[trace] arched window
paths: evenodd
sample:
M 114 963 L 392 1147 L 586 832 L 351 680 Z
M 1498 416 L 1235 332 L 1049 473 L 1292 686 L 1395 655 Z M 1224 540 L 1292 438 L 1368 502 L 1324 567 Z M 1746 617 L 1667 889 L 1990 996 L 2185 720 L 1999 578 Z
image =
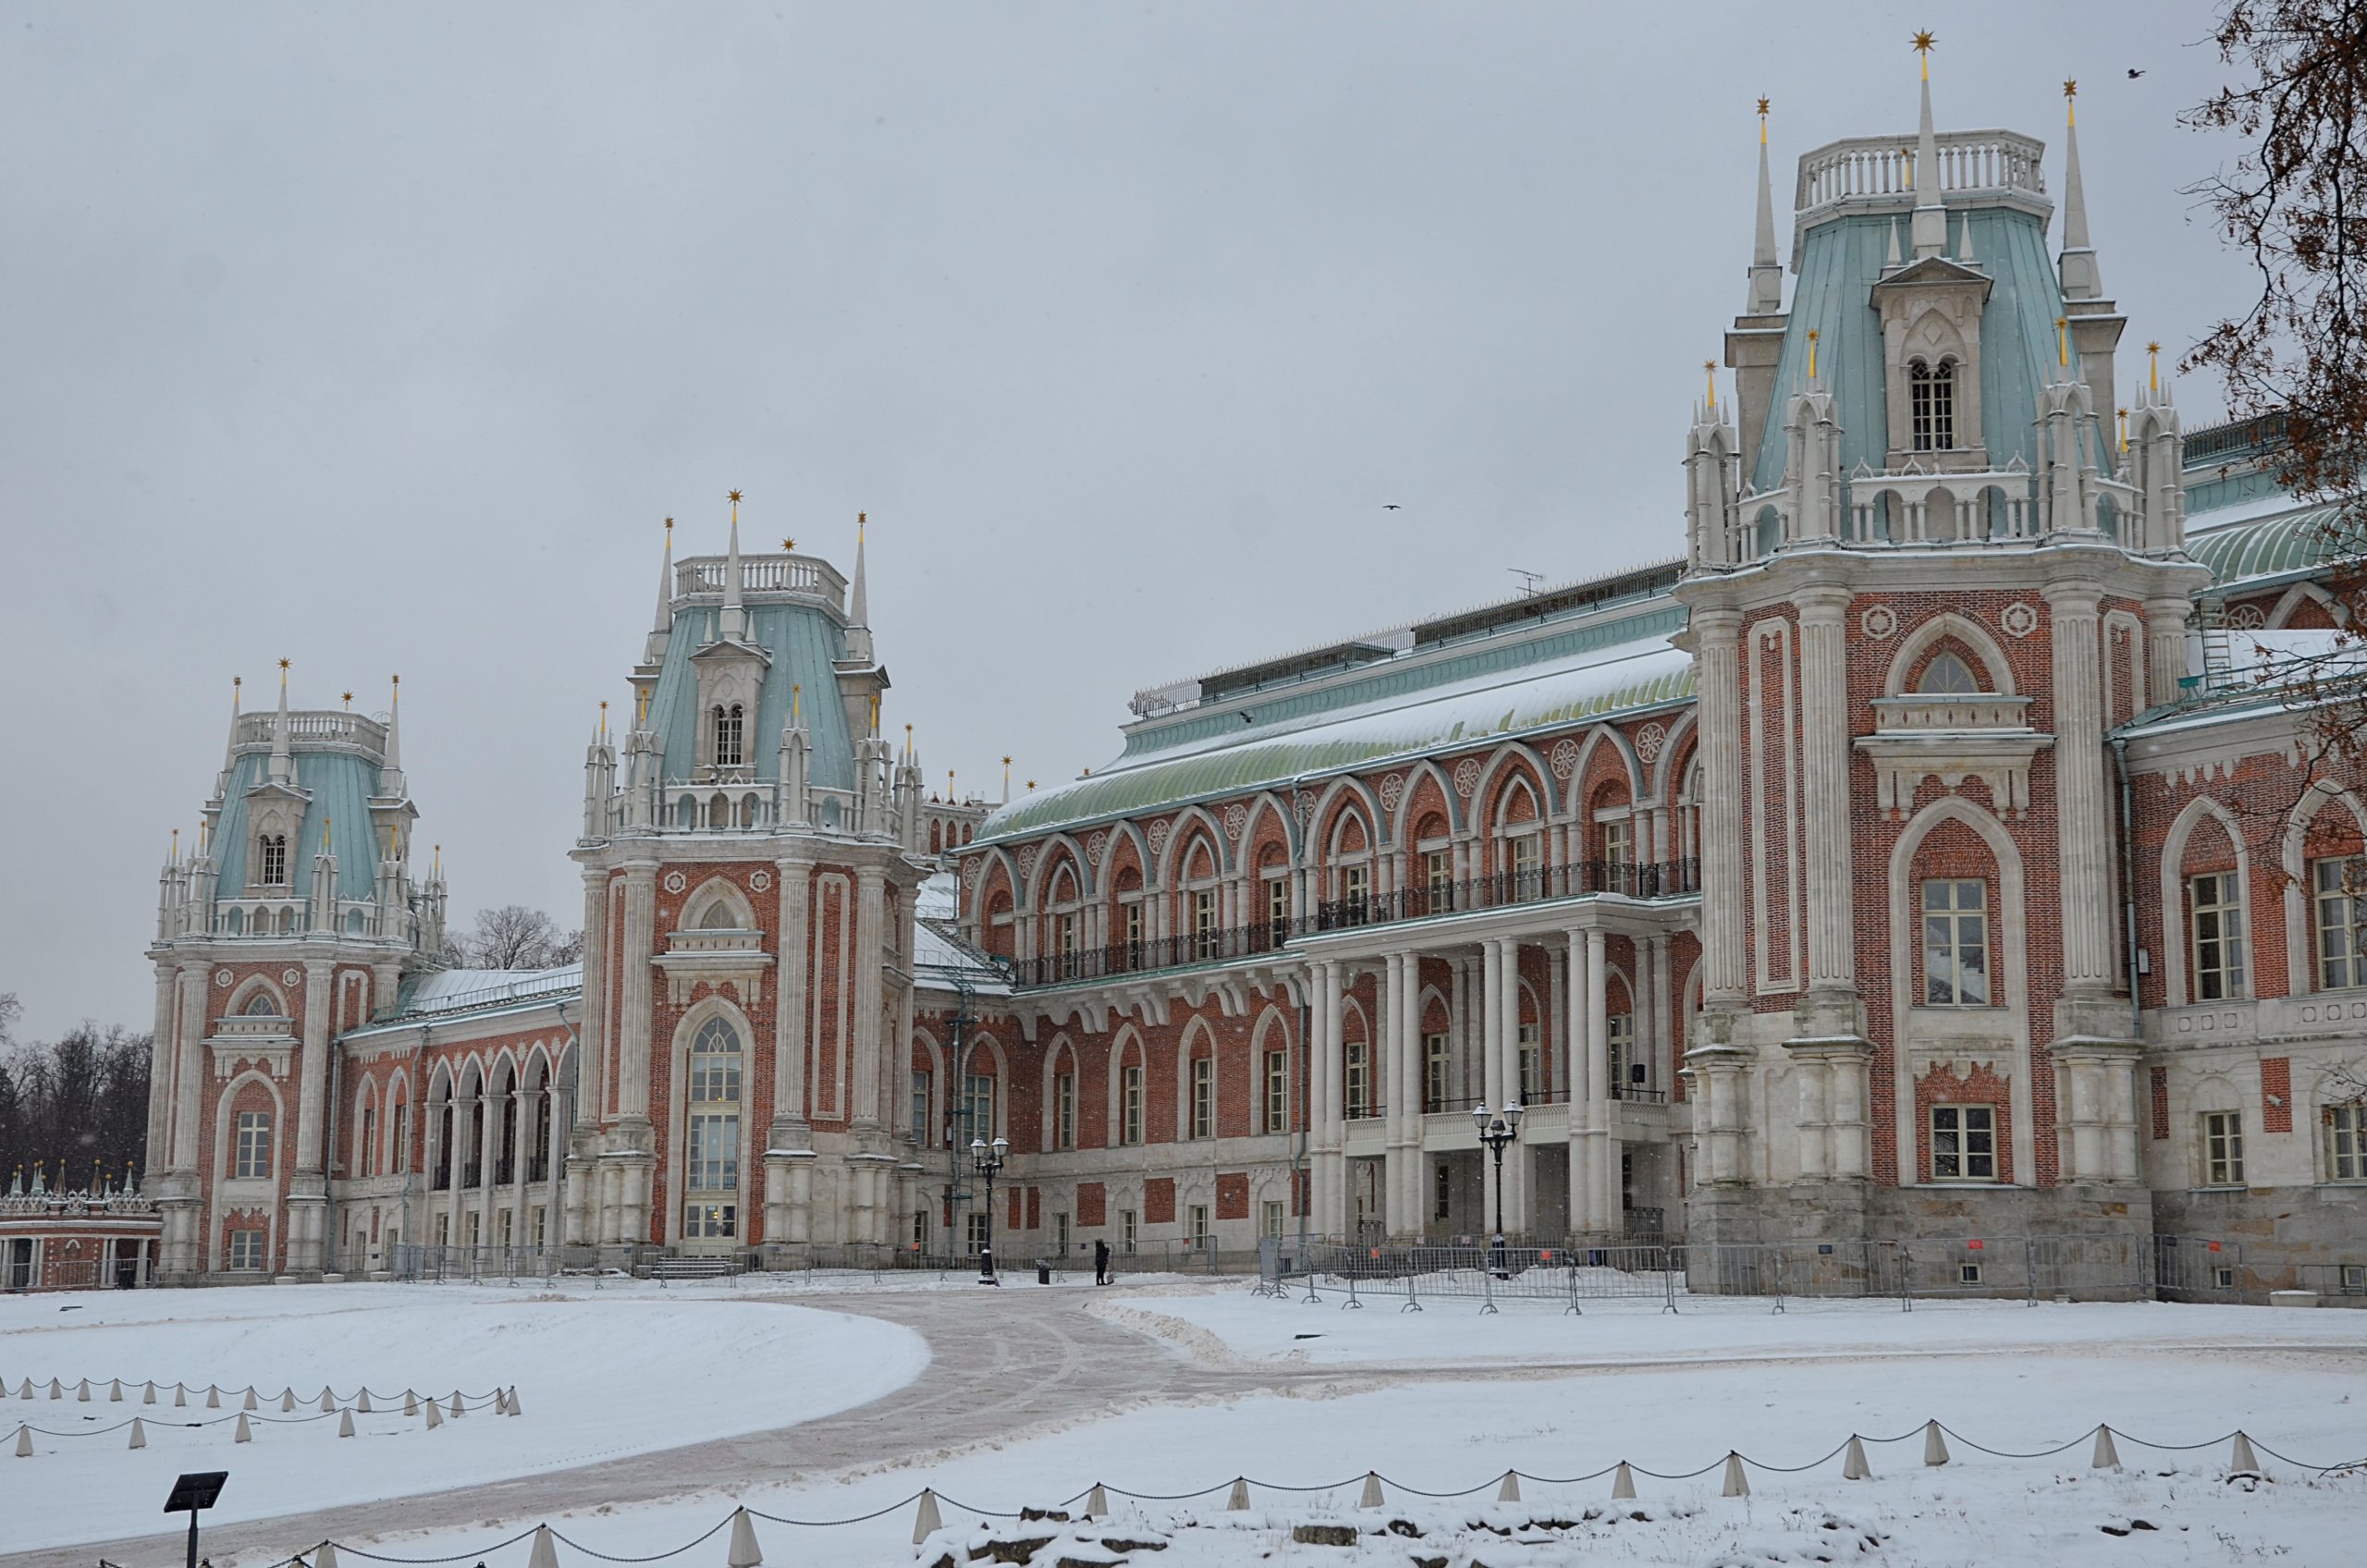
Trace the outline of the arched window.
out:
M 227 913 L 225 922 L 225 926 L 227 934 L 233 936 L 243 935 L 245 921 L 243 910 L 234 906 Z
M 1955 363 L 1944 359 L 1935 367 L 1919 359 L 1909 363 L 1909 382 L 1912 449 L 1919 452 L 1945 450 L 1955 447 Z
M 742 704 L 734 703 L 727 706 L 718 704 L 712 713 L 714 735 L 713 760 L 716 766 L 736 767 L 743 765 L 743 713 Z
M 243 1009 L 244 1015 L 251 1017 L 267 1017 L 276 1016 L 277 1012 L 276 1003 L 270 992 L 259 988 L 252 995 Z
M 696 821 L 696 808 L 693 798 L 687 795 L 679 799 L 677 806 L 677 823 L 679 827 L 685 830 L 693 828 Z
M 1973 694 L 1982 691 L 1981 686 L 1966 662 L 1955 653 L 1944 650 L 1928 664 L 1917 680 L 1917 692 L 1923 694 L 1948 695 Z
M 266 834 L 260 837 L 258 842 L 258 866 L 257 884 L 264 886 L 283 886 L 288 884 L 287 841 L 285 834 Z
M 715 1017 L 701 1026 L 693 1040 L 688 1064 L 686 1132 L 684 1237 L 690 1241 L 734 1238 L 737 1234 L 742 1060 L 742 1042 L 731 1023 Z

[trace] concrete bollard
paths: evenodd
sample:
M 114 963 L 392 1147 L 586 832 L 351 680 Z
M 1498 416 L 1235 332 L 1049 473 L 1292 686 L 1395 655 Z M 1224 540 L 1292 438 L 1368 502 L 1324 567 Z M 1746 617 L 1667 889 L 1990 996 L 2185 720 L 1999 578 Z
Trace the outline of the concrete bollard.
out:
M 943 1526 L 933 1490 L 925 1488 L 920 1496 L 916 1512 L 913 1540 L 914 1545 L 920 1544 Z
M 19 1457 L 31 1457 L 35 1452 L 29 1425 L 20 1423 L 15 1449 L 15 1456 Z
M 47 1397 L 52 1401 L 62 1400 L 64 1396 L 61 1382 L 54 1377 L 48 1385 Z
M 1926 1427 L 1923 1463 L 1926 1466 L 1937 1467 L 1949 1464 L 1950 1456 L 1936 1419 L 1928 1421 Z
M 432 1400 L 426 1403 L 424 1422 L 425 1429 L 434 1429 L 439 1427 L 443 1421 L 438 1405 Z
M 2267 1480 L 2266 1473 L 2258 1461 L 2247 1434 L 2239 1429 L 2234 1434 L 2230 1469 L 2231 1475 L 2253 1475 Z
M 1245 1478 L 1237 1476 L 1232 1485 L 1227 1502 L 1227 1511 L 1247 1511 L 1250 1506 L 1249 1489 Z
M 1749 1488 L 1743 1464 L 1738 1453 L 1731 1451 L 1725 1460 L 1722 1495 L 1725 1497 L 1746 1497 L 1749 1495 Z
M 211 1409 L 221 1409 L 220 1391 L 216 1386 L 209 1385 L 207 1391 L 205 1407 Z
M 291 1386 L 284 1389 L 279 1409 L 282 1414 L 292 1414 L 297 1407 Z
M 1382 1488 L 1376 1473 L 1368 1471 L 1364 1482 L 1358 1504 L 1358 1508 L 1380 1508 L 1386 1505 Z
M 1522 1501 L 1517 1473 L 1509 1469 L 1502 1479 L 1496 1501 L 1500 1503 L 1516 1503 Z
M 497 1387 L 494 1392 L 492 1403 L 492 1413 L 497 1415 L 504 1415 L 508 1414 L 506 1390 Z
M 322 1414 L 332 1414 L 337 1407 L 333 1396 L 333 1390 L 325 1386 L 320 1394 L 317 1405 L 318 1412 Z
M 415 1391 L 407 1388 L 405 1391 L 403 1414 L 407 1416 L 415 1417 L 418 1414 L 418 1403 Z
M 156 1403 L 156 1386 L 151 1379 L 144 1386 L 141 1403 L 145 1405 L 153 1405 Z
M 1085 1519 L 1105 1519 L 1110 1514 L 1110 1507 L 1105 1488 L 1101 1483 L 1096 1482 L 1090 1490 L 1083 1514 Z
M 92 1398 L 90 1385 L 87 1378 L 79 1381 L 77 1397 L 78 1403 L 90 1403 Z
M 31 1379 L 28 1378 L 24 1380 L 19 1398 L 29 1401 L 34 1398 L 34 1387 Z
M 333 1542 L 325 1540 L 316 1549 L 313 1562 L 314 1568 L 337 1568 L 337 1550 Z
M 753 1519 L 743 1506 L 735 1509 L 727 1555 L 727 1568 L 761 1568 L 763 1559 L 754 1528 Z
M 356 1433 L 353 1418 L 354 1412 L 350 1406 L 341 1410 L 337 1436 L 341 1439 L 353 1437 Z
M 465 1415 L 465 1405 L 461 1393 L 456 1390 L 451 1398 L 448 1414 L 453 1418 L 457 1419 Z
M 1613 1501 L 1634 1500 L 1637 1495 L 1631 1468 L 1628 1462 L 1619 1462 L 1614 1474 L 1612 1494 Z
M 242 1412 L 238 1415 L 234 1433 L 234 1443 L 248 1443 L 251 1441 L 251 1430 L 246 1415 Z
M 113 1379 L 110 1385 L 109 1403 L 122 1403 L 124 1399 L 124 1393 L 120 1379 Z
M 538 1525 L 529 1560 L 528 1568 L 558 1568 L 555 1543 L 547 1525 Z
M 353 1409 L 356 1414 L 373 1414 L 366 1385 L 359 1390 Z
M 2119 1469 L 2120 1462 L 2109 1426 L 2100 1425 L 2096 1432 L 2096 1439 L 2091 1466 L 2097 1469 Z
M 136 1415 L 131 1422 L 128 1448 L 133 1450 L 144 1449 L 146 1442 L 143 1422 Z
M 251 1413 L 259 1411 L 259 1403 L 257 1390 L 251 1385 L 244 1392 L 241 1404 L 242 1411 Z
M 1873 1478 L 1859 1436 L 1853 1434 L 1849 1439 L 1846 1452 L 1843 1476 L 1845 1480 L 1865 1480 Z
M 508 1404 L 506 1414 L 513 1417 L 521 1415 L 521 1400 L 515 1386 L 511 1386 L 508 1391 Z

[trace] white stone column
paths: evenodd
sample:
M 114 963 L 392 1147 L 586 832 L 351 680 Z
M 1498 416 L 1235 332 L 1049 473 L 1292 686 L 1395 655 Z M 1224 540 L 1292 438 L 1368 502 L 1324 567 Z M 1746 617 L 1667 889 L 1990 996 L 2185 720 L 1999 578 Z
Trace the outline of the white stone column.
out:
M 1809 972 L 1810 991 L 1855 995 L 1855 941 L 1851 877 L 1855 862 L 1848 783 L 1850 743 L 1844 619 L 1852 596 L 1845 587 L 1819 585 L 1796 592 L 1801 643 L 1800 683 Z
M 1503 1072 L 1503 998 L 1506 987 L 1504 943 L 1499 938 L 1487 938 L 1482 945 L 1481 1057 L 1483 1071 L 1483 1100 L 1490 1109 L 1499 1109 L 1511 1100 Z
M 1323 1218 L 1325 1233 L 1343 1236 L 1348 1228 L 1343 1144 L 1345 1126 L 1343 1082 L 1344 1054 L 1343 989 L 1343 977 L 1339 961 L 1328 960 L 1318 964 L 1318 991 L 1323 999 L 1319 1014 L 1321 1028 L 1319 1085 L 1323 1109 L 1317 1145 L 1320 1152 L 1315 1168 L 1318 1189 L 1317 1211 Z
M 1400 997 L 1400 1036 L 1404 1044 L 1400 1060 L 1399 1098 L 1403 1108 L 1401 1127 L 1406 1153 L 1399 1193 L 1392 1201 L 1401 1207 L 1405 1217 L 1405 1232 L 1418 1240 L 1425 1226 L 1422 1177 L 1424 1159 L 1424 1095 L 1427 1054 L 1421 1033 L 1420 958 L 1416 952 L 1397 955 L 1403 974 L 1397 990 Z
M 1790 1065 L 1797 1097 L 1797 1158 L 1799 1179 L 1806 1181 L 1822 1180 L 1831 1174 L 1827 1143 L 1828 1104 L 1828 1062 L 1812 1049 L 1795 1053 Z
M 651 1068 L 652 962 L 654 949 L 656 865 L 644 863 L 628 866 L 624 876 L 626 895 L 616 1063 L 619 1120 L 645 1124 L 648 1117 L 648 1085 Z
M 1702 841 L 1700 875 L 1705 1004 L 1739 1007 L 1747 1000 L 1742 872 L 1742 770 L 1738 655 L 1741 614 L 1731 609 L 1696 609 L 1689 619 L 1697 655 L 1703 798 L 1699 804 Z
M 2175 700 L 2179 692 L 2178 681 L 2187 672 L 2186 625 L 2192 606 L 2184 595 L 2146 601 L 2145 619 L 2148 642 L 2146 695 L 2147 705 L 2159 705 Z
M 2051 619 L 2055 740 L 2053 756 L 2056 780 L 2065 989 L 2069 996 L 2109 994 L 2113 977 L 2113 897 L 2103 746 L 2102 677 L 2099 648 L 2099 591 L 2092 583 L 2054 583 L 2046 591 Z
M 608 878 L 606 869 L 587 869 L 583 876 L 583 923 L 582 980 L 576 1049 L 578 1094 L 570 1103 L 570 1112 L 580 1112 L 587 1094 L 592 1107 L 595 1122 L 603 1107 L 598 1086 L 607 1082 L 608 965 L 606 962 L 616 936 L 607 928 Z M 555 1129 L 553 1160 L 556 1165 L 567 1153 L 560 1141 L 571 1131 L 571 1125 Z
M 859 1134 L 878 1130 L 881 1122 L 880 1095 L 883 1077 L 883 996 L 881 968 L 884 956 L 884 870 L 875 863 L 858 867 L 854 996 L 852 1007 L 853 1067 L 852 1122 Z
M 1609 1039 L 1607 1006 L 1607 933 L 1598 926 L 1585 930 L 1586 1008 L 1589 1055 L 1588 1131 L 1591 1152 L 1588 1229 L 1599 1231 L 1616 1231 L 1619 1203 L 1616 1144 L 1613 1136 L 1612 1086 L 1607 1050 Z

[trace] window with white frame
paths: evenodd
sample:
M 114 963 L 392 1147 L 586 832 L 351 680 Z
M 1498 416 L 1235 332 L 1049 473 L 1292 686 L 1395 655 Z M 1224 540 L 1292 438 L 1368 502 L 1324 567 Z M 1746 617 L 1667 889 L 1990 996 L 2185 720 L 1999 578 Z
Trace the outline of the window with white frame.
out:
M 1121 1079 L 1121 1144 L 1139 1146 L 1144 1141 L 1144 1069 L 1139 1065 L 1130 1065 L 1122 1070 Z
M 1343 1098 L 1345 1118 L 1349 1120 L 1364 1119 L 1375 1114 L 1369 1101 L 1368 1047 L 1366 1042 L 1359 1040 L 1346 1043 L 1344 1050 Z
M 239 1112 L 237 1121 L 232 1176 L 239 1179 L 269 1178 L 273 1170 L 272 1130 L 273 1117 L 270 1111 Z
M 2240 1112 L 2232 1111 L 2213 1111 L 2201 1114 L 2201 1184 L 2207 1186 L 2241 1186 L 2245 1181 Z
M 1935 365 L 1919 358 L 1911 361 L 1908 367 L 1911 449 L 1920 452 L 1946 450 L 1955 447 L 1955 392 L 1956 366 L 1952 360 L 1943 360 Z
M 1214 1136 L 1215 1092 L 1213 1059 L 1200 1057 L 1190 1063 L 1190 1136 L 1195 1139 L 1208 1139 Z
M 1220 925 L 1218 892 L 1213 887 L 1195 890 L 1191 895 L 1191 912 L 1194 958 L 1200 960 L 1213 959 L 1219 955 Z
M 1119 1223 L 1120 1251 L 1122 1255 L 1133 1256 L 1136 1251 L 1138 1233 L 1137 1210 L 1129 1208 L 1119 1210 Z
M 1451 1083 L 1451 1053 L 1449 1034 L 1443 1030 L 1424 1034 L 1424 1051 L 1426 1109 L 1433 1112 L 1447 1109 Z
M 2320 986 L 2326 989 L 2349 988 L 2367 984 L 2367 968 L 2362 967 L 2360 942 L 2362 900 L 2367 898 L 2367 860 L 2353 857 L 2319 860 L 2312 864 L 2312 891 L 2320 966 Z
M 988 1245 L 990 1216 L 981 1208 L 965 1214 L 966 1249 L 968 1255 L 975 1256 Z
M 227 1268 L 234 1271 L 261 1271 L 265 1266 L 264 1252 L 265 1231 L 254 1229 L 230 1231 L 227 1234 L 228 1248 Z
M 1624 868 L 1634 864 L 1633 828 L 1631 817 L 1622 815 L 1602 823 L 1600 827 L 1603 861 L 1608 868 Z
M 912 1241 L 913 1251 L 925 1254 L 928 1249 L 930 1224 L 929 1217 L 926 1208 L 917 1208 L 913 1212 Z
M 1449 848 L 1425 850 L 1421 854 L 1421 871 L 1423 887 L 1429 898 L 1429 912 L 1440 913 L 1451 906 L 1453 878 L 1453 857 Z
M 258 839 L 259 873 L 255 879 L 260 886 L 286 886 L 288 882 L 286 834 L 264 834 Z
M 1285 1232 L 1285 1204 L 1279 1200 L 1266 1200 L 1261 1207 L 1261 1233 L 1269 1237 L 1281 1238 Z
M 1991 1005 L 1986 883 L 1979 879 L 1934 879 L 1922 884 L 1926 1006 L 1982 1007 Z
M 2238 879 L 2232 871 L 2198 876 L 2189 881 L 2194 978 L 2192 998 L 2198 1001 L 2224 999 L 2241 996 L 2245 984 L 2245 951 Z
M 924 1148 L 932 1146 L 934 1142 L 930 1133 L 930 1110 L 932 1100 L 932 1073 L 929 1070 L 914 1068 L 910 1074 L 910 1118 L 911 1134 L 915 1144 Z
M 2322 1117 L 2326 1145 L 2326 1179 L 2336 1182 L 2367 1182 L 2367 1101 L 2356 1101 L 2324 1108 Z
M 1517 1026 L 1517 1065 L 1519 1099 L 1525 1106 L 1540 1103 L 1542 1085 L 1542 1055 L 1539 1025 L 1534 1023 L 1524 1023 Z
M 1058 973 L 1064 977 L 1074 977 L 1079 972 L 1079 917 L 1074 912 L 1062 912 L 1053 916 L 1055 949 L 1059 959 Z
M 1144 905 L 1138 900 L 1123 903 L 1122 923 L 1123 942 L 1130 951 L 1138 952 L 1145 939 L 1144 916 Z
M 1360 862 L 1342 866 L 1340 873 L 1340 888 L 1342 901 L 1351 906 L 1350 919 L 1361 918 L 1362 906 L 1367 901 L 1370 887 L 1370 871 L 1367 865 Z
M 1453 1185 L 1451 1166 L 1443 1160 L 1434 1165 L 1433 1186 L 1433 1219 L 1445 1222 L 1451 1216 Z
M 1634 1039 L 1634 1020 L 1632 1012 L 1610 1013 L 1606 1018 L 1605 1062 L 1612 1098 L 1625 1097 L 1632 1084 L 1632 1066 L 1635 1060 Z
M 391 1121 L 391 1146 L 389 1150 L 388 1169 L 394 1175 L 409 1172 L 408 1159 L 410 1138 L 410 1107 L 407 1101 L 399 1101 L 393 1108 Z
M 1070 1250 L 1071 1237 L 1070 1215 L 1063 1211 L 1055 1211 L 1052 1217 L 1056 1255 L 1064 1255 Z
M 1209 1211 L 1207 1205 L 1196 1204 L 1186 1207 L 1186 1237 L 1191 1245 L 1203 1248 L 1208 1244 L 1209 1237 Z
M 1994 1108 L 1987 1105 L 1941 1105 L 1931 1108 L 1932 1179 L 1938 1182 L 1993 1182 L 1997 1178 Z
M 743 724 L 744 717 L 742 704 L 736 703 L 728 705 L 718 704 L 712 710 L 713 764 L 719 767 L 737 767 L 744 765 Z
M 1267 917 L 1275 940 L 1279 942 L 1286 937 L 1291 920 L 1290 883 L 1287 874 L 1269 876 L 1264 882 Z
M 1055 1148 L 1064 1150 L 1076 1148 L 1076 1075 L 1072 1072 L 1056 1075 L 1054 1095 Z
M 1540 839 L 1536 832 L 1527 832 L 1507 838 L 1505 841 L 1506 858 L 1505 864 L 1513 878 L 1512 886 L 1517 895 L 1534 892 L 1538 886 L 1541 863 Z
M 1287 1050 L 1274 1049 L 1265 1052 L 1263 1104 L 1264 1108 L 1263 1131 L 1271 1133 L 1287 1132 L 1290 1122 L 1288 1055 Z
M 964 1077 L 964 1100 L 963 1110 L 962 1146 L 966 1148 L 968 1142 L 982 1141 L 991 1144 L 996 1134 L 996 1081 L 993 1075 L 985 1073 L 969 1073 Z
M 720 1017 L 708 1019 L 693 1035 L 688 1064 L 684 1182 L 684 1239 L 702 1240 L 730 1238 L 737 1234 L 742 1049 L 740 1036 L 730 1023 Z

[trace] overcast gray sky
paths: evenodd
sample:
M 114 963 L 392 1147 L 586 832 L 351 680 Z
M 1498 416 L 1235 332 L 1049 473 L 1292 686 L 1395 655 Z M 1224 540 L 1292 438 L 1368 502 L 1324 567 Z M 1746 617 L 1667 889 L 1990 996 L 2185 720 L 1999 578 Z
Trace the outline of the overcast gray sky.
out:
M 2058 185 L 2062 78 L 2079 77 L 2086 186 L 2105 282 L 2143 339 L 2181 347 L 2240 297 L 2245 276 L 2181 190 L 2227 153 L 2174 122 L 2217 78 L 2204 5 L 1350 5 L 54 6 L 0 2 L 0 648 L 8 675 L 0 754 L 0 990 L 20 993 L 32 1035 L 88 1016 L 146 1026 L 156 871 L 174 827 L 190 833 L 219 762 L 233 673 L 263 702 L 285 655 L 297 704 L 379 709 L 399 669 L 421 845 L 441 841 L 457 922 L 484 903 L 534 902 L 576 924 L 582 749 L 600 698 L 621 698 L 654 602 L 663 516 L 694 552 L 722 546 L 727 489 L 742 488 L 752 545 L 788 535 L 849 567 L 857 509 L 871 513 L 871 602 L 896 725 L 914 723 L 932 780 L 1063 779 L 1110 757 L 1134 689 L 1509 592 L 1514 566 L 1564 579 L 1676 552 L 1680 437 L 1704 361 L 1745 296 L 1758 94 L 1772 96 L 1779 213 L 1797 154 L 1828 139 L 1913 127 L 1913 29 L 1936 27 L 1935 104 L 1943 129 L 2004 126 L 2044 136 Z M 2189 419 L 2217 406 L 2213 388 L 2186 386 Z

